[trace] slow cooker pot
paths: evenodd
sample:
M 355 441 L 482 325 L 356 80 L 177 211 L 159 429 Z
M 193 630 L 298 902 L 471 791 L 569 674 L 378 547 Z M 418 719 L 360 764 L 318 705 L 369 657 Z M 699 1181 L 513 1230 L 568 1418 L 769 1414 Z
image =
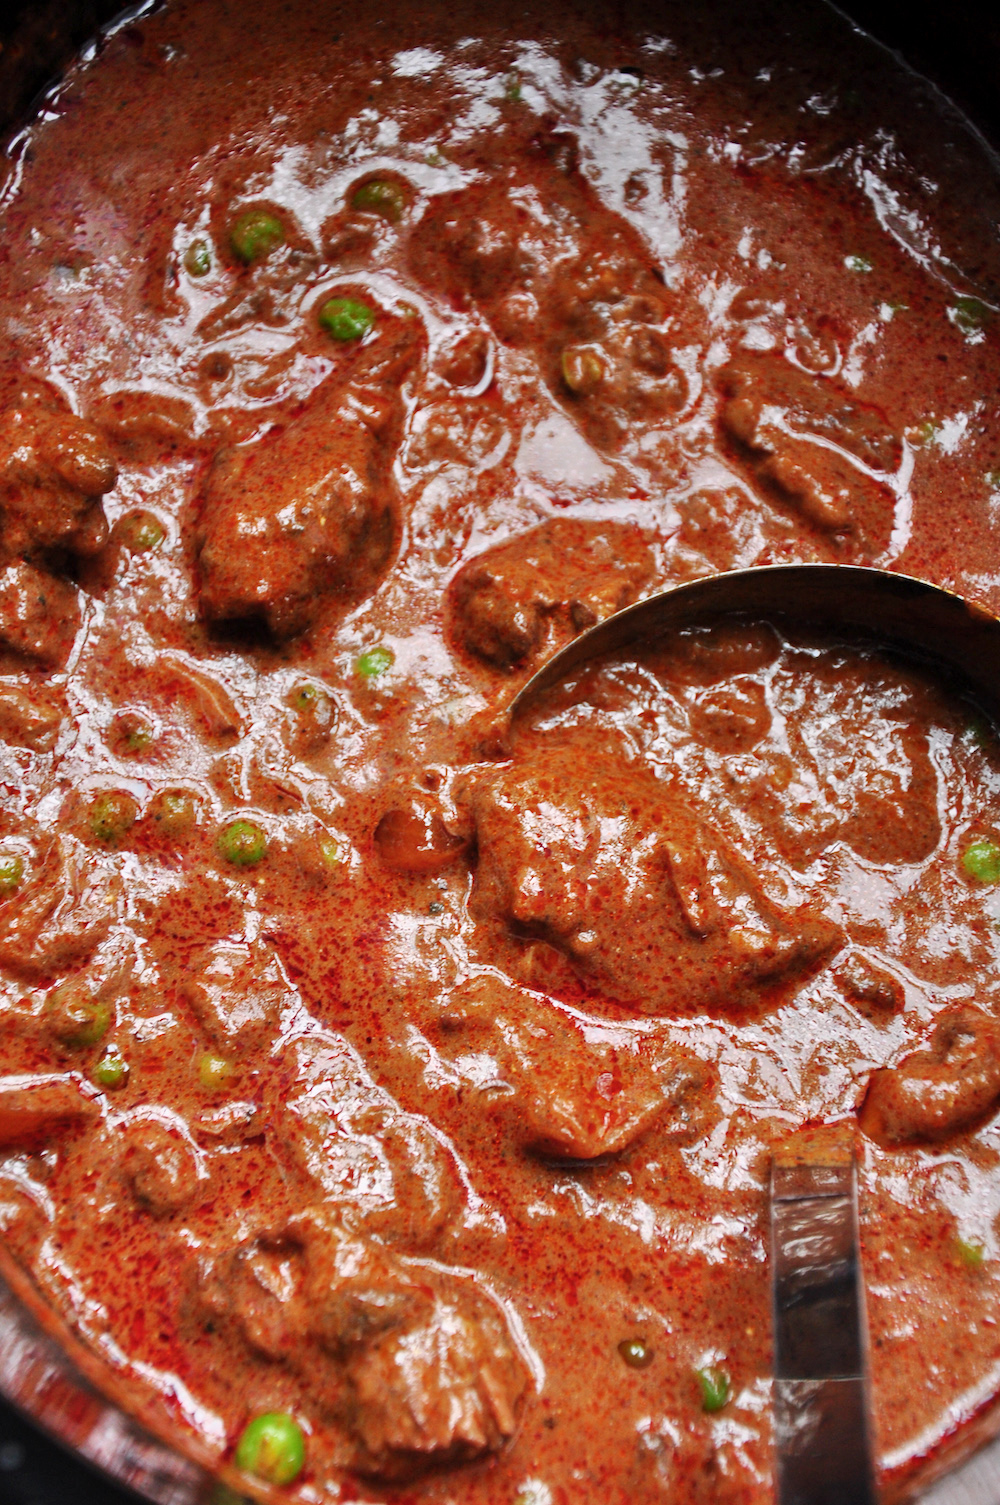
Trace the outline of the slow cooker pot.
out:
M 0 1460 L 0 1501 L 7 1505 L 48 1505 L 71 1500 L 80 1505 L 118 1505 L 136 1497 L 114 1480 L 133 1485 L 143 1498 L 179 1504 L 212 1498 L 214 1482 L 197 1464 L 146 1434 L 104 1398 L 67 1356 L 59 1337 L 46 1332 L 9 1289 L 0 1287 L 0 1395 Z M 886 0 L 850 0 L 849 17 L 927 77 L 963 110 L 989 142 L 1000 145 L 1000 9 L 980 10 L 977 5 L 917 6 Z M 0 125 L 8 132 L 31 115 L 40 94 L 82 47 L 92 47 L 102 28 L 147 8 L 140 4 L 123 13 L 117 0 L 18 0 L 0 23 Z M 927 1505 L 1000 1500 L 1000 1442 L 995 1442 L 937 1483 L 923 1497 Z

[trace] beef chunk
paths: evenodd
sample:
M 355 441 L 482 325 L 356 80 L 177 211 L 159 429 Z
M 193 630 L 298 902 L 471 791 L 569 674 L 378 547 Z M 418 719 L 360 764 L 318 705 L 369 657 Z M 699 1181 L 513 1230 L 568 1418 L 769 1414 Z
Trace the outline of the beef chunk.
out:
M 416 1247 L 430 1243 L 459 1212 L 464 1195 L 456 1166 L 420 1118 L 403 1112 L 393 1098 L 375 1083 L 360 1057 L 343 1037 L 324 1031 L 293 1039 L 278 1057 L 273 1089 L 272 1121 L 280 1127 L 276 1148 L 337 1208 L 347 1227 L 358 1226 Z
M 121 881 L 94 863 L 94 856 L 65 835 L 41 846 L 28 879 L 11 898 L 0 904 L 0 967 L 31 980 L 53 976 L 87 960 L 110 930 Z
M 75 1073 L 0 1077 L 0 1148 L 15 1145 L 31 1145 L 38 1141 L 47 1140 L 60 1125 L 67 1125 L 96 1117 L 98 1110 L 96 1095 L 88 1090 Z
M 50 752 L 54 748 L 62 725 L 69 714 L 64 692 L 50 687 L 33 686 L 30 691 L 10 681 L 0 681 L 0 740 L 9 744 L 28 748 L 37 752 Z
M 657 1040 L 593 1040 L 570 1016 L 489 974 L 469 982 L 449 997 L 441 1022 L 440 1053 L 494 1060 L 497 1078 L 483 1085 L 490 1111 L 509 1121 L 523 1147 L 544 1156 L 583 1161 L 622 1152 L 656 1122 L 658 1137 L 689 1140 L 707 1127 L 710 1077 L 702 1062 Z
M 889 482 L 900 463 L 902 444 L 879 409 L 859 401 L 850 391 L 829 378 L 810 375 L 776 354 L 743 354 L 719 374 L 719 386 L 724 398 L 719 420 L 734 457 L 763 493 L 793 510 L 820 531 L 839 539 L 842 549 L 868 558 L 887 548 L 895 517 L 895 497 Z
M 355 1469 L 378 1477 L 403 1478 L 431 1467 L 464 1462 L 497 1450 L 514 1432 L 525 1375 L 499 1311 L 469 1282 L 443 1289 L 437 1287 L 409 1323 L 394 1325 L 349 1356 L 346 1371 L 349 1383 L 348 1424 L 357 1442 Z
M 574 141 L 568 135 L 542 132 L 525 142 L 514 160 L 496 164 L 478 183 L 434 199 L 410 238 L 410 265 L 416 277 L 451 302 L 478 308 L 504 343 L 531 351 L 546 374 L 554 396 L 568 408 L 592 443 L 616 450 L 635 423 L 661 423 L 687 402 L 687 385 L 673 357 L 671 325 L 673 301 L 642 237 L 623 219 L 604 206 L 579 169 Z M 562 171 L 551 172 L 554 158 Z
M 196 1275 L 196 1320 L 231 1330 L 254 1353 L 272 1361 L 294 1362 L 301 1351 L 308 1325 L 294 1298 L 304 1280 L 304 1259 L 300 1241 L 286 1237 L 283 1229 L 267 1232 L 202 1260 Z
M 277 1029 L 283 1005 L 295 997 L 274 956 L 263 943 L 220 941 L 197 952 L 191 959 L 184 991 L 194 1014 L 214 1044 L 225 1051 L 243 1052 L 266 1049 L 271 1042 Z
M 183 1211 L 204 1188 L 207 1177 L 200 1152 L 191 1139 L 182 1120 L 162 1121 L 160 1117 L 140 1116 L 118 1130 L 118 1167 L 123 1181 L 138 1204 L 155 1217 L 166 1217 Z
M 847 954 L 835 969 L 834 976 L 849 1001 L 867 1017 L 882 1022 L 901 1012 L 905 1005 L 905 993 L 902 983 L 893 974 L 857 949 Z
M 402 417 L 399 384 L 419 354 L 420 340 L 412 321 L 397 319 L 379 327 L 376 349 L 359 365 L 326 380 L 298 415 L 258 440 L 219 451 L 205 482 L 197 539 L 200 602 L 205 615 L 216 622 L 260 618 L 275 637 L 286 638 L 308 628 L 331 594 L 352 595 L 374 583 L 389 554 L 396 526 L 390 471 Z
M 300 1373 L 312 1397 L 343 1429 L 350 1450 L 347 1461 L 357 1472 L 400 1480 L 431 1468 L 467 1461 L 499 1448 L 512 1434 L 528 1379 L 501 1312 L 471 1281 L 440 1267 L 414 1263 L 371 1239 L 349 1232 L 327 1204 L 310 1208 L 234 1249 L 201 1262 L 198 1297 L 211 1324 L 225 1324 L 255 1351 Z
M 598 767 L 570 742 L 522 755 L 513 764 L 479 777 L 469 789 L 480 854 L 472 898 L 473 913 L 488 925 L 500 924 L 518 936 L 541 936 L 566 954 L 581 979 L 612 997 L 652 1014 L 715 1008 L 737 1014 L 753 1004 L 766 986 L 782 982 L 816 964 L 840 939 L 835 927 L 804 909 L 784 913 L 767 897 L 751 867 L 688 805 L 654 775 L 627 763 Z
M 9 558 L 57 548 L 83 557 L 96 553 L 106 539 L 107 525 L 99 499 L 116 485 L 117 473 L 114 459 L 99 431 L 68 412 L 52 389 L 24 385 L 0 417 L 0 512 L 2 516 L 2 548 Z
M 289 637 L 311 625 L 324 595 L 345 590 L 356 573 L 374 572 L 387 553 L 392 531 L 386 476 L 380 474 L 378 440 L 366 423 L 349 409 L 342 409 L 323 393 L 300 418 L 260 441 L 219 452 L 206 485 L 199 546 L 200 602 L 209 619 L 226 621 L 261 616 L 275 637 Z
M 772 718 L 764 687 L 757 680 L 738 680 L 704 691 L 692 702 L 689 713 L 692 732 L 702 744 L 724 754 L 744 753 L 758 744 L 770 730 Z
M 20 560 L 0 571 L 0 643 L 19 659 L 49 670 L 61 669 L 65 664 L 81 620 L 78 593 L 73 586 Z
M 995 1019 L 972 1007 L 948 1009 L 937 1020 L 928 1049 L 907 1055 L 897 1067 L 873 1072 L 861 1109 L 860 1126 L 865 1134 L 886 1148 L 917 1144 L 934 1144 L 954 1134 L 972 1128 L 995 1111 L 1000 1099 L 1000 1027 Z
M 452 865 L 463 856 L 468 845 L 468 833 L 455 828 L 446 804 L 435 795 L 418 789 L 396 792 L 375 828 L 373 840 L 381 861 L 396 872 L 429 874 L 438 872 Z
M 734 679 L 757 673 L 776 662 L 781 652 L 782 644 L 775 630 L 769 624 L 739 620 L 684 627 L 656 644 L 653 656 L 658 671 L 667 681 L 708 689 L 714 687 L 724 691 Z
M 452 635 L 461 648 L 494 667 L 507 670 L 554 649 L 558 644 L 633 601 L 653 577 L 653 557 L 638 526 L 556 518 L 469 561 L 451 583 L 449 595 Z

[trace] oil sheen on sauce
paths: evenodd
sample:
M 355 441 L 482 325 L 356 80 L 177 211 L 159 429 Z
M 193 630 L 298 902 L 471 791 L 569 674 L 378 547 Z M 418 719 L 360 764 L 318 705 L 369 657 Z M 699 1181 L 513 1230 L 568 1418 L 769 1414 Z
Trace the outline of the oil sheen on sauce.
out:
M 985 145 L 870 43 L 823 8 L 540 8 L 280 6 L 179 1 L 141 10 L 90 50 L 7 152 L 0 244 L 2 556 L 0 560 L 0 1224 L 6 1246 L 150 1421 L 198 1435 L 223 1465 L 254 1417 L 286 1413 L 303 1433 L 305 1462 L 282 1497 L 566 1505 L 580 1501 L 765 1502 L 772 1491 L 766 1181 L 771 1148 L 797 1134 L 848 1133 L 857 1145 L 879 1468 L 890 1496 L 1000 1392 L 1000 1133 L 993 1118 L 1000 1091 L 1000 759 L 994 727 L 925 668 L 776 622 L 732 622 L 595 666 L 554 690 L 505 741 L 504 710 L 533 667 L 576 632 L 645 593 L 724 569 L 785 561 L 868 562 L 916 573 L 1000 609 L 997 174 Z

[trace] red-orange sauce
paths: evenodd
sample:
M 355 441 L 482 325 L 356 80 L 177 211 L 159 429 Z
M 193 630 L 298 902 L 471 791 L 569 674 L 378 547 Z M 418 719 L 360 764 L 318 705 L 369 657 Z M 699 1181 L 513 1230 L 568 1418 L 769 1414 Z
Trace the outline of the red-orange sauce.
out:
M 901 1488 L 1000 1391 L 997 993 L 1000 770 L 993 728 L 923 670 L 758 622 L 597 667 L 552 694 L 504 746 L 504 707 L 545 653 L 637 596 L 718 570 L 777 561 L 862 562 L 901 568 L 998 607 L 997 177 L 983 146 L 834 15 L 497 7 L 357 8 L 176 2 L 139 14 L 86 56 L 7 155 L 0 242 L 0 567 L 0 1230 L 44 1298 L 129 1386 L 136 1407 L 199 1435 L 223 1466 L 254 1416 L 290 1415 L 306 1446 L 289 1498 L 472 1502 L 765 1501 L 772 1488 L 766 1178 L 771 1148 L 799 1132 L 840 1125 L 857 1141 L 879 1467 L 887 1491 Z

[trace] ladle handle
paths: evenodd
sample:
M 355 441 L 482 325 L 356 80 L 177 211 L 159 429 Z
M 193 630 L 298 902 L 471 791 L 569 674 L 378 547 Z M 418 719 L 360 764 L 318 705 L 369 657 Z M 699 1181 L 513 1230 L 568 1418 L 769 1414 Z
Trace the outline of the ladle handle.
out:
M 778 1505 L 875 1505 L 868 1395 L 866 1324 L 859 1262 L 855 1173 L 853 1159 L 840 1164 L 784 1164 L 776 1157 L 771 1172 L 771 1225 L 774 1325 L 774 1417 Z

